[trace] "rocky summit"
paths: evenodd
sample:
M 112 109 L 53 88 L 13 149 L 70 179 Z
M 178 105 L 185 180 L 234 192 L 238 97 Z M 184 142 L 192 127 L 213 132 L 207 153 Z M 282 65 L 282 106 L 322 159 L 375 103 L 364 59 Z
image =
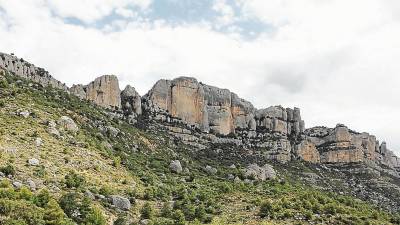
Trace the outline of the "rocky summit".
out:
M 181 77 L 171 80 L 161 79 L 142 97 L 131 84 L 120 90 L 117 75 L 103 75 L 86 85 L 79 84 L 69 87 L 52 77 L 47 71 L 12 55 L 0 53 L 0 224 L 247 224 L 259 224 L 266 222 L 281 224 L 399 224 L 400 218 L 396 214 L 400 207 L 400 159 L 388 148 L 385 142 L 366 132 L 356 132 L 341 124 L 331 128 L 321 126 L 307 128 L 298 107 L 269 106 L 259 109 L 229 90 L 205 84 L 192 77 Z M 14 212 L 22 209 L 26 210 L 20 215 Z

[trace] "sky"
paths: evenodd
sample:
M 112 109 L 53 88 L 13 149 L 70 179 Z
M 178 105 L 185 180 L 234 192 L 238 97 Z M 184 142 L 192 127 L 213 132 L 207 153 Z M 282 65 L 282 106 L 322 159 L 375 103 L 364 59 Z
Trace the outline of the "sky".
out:
M 180 76 L 192 76 L 207 84 L 227 88 L 253 103 L 258 109 L 274 105 L 300 108 L 307 127 L 319 125 L 333 127 L 338 123 L 346 124 L 349 128 L 362 132 L 368 132 L 387 142 L 389 148 L 400 154 L 400 30 L 400 1 L 394 0 L 172 0 L 0 0 L 0 52 L 11 53 L 47 70 L 57 79 L 70 85 L 78 83 L 86 84 L 102 74 L 114 74 L 119 77 L 121 88 L 128 84 L 133 85 L 143 96 L 156 81 L 163 78 L 170 79 Z

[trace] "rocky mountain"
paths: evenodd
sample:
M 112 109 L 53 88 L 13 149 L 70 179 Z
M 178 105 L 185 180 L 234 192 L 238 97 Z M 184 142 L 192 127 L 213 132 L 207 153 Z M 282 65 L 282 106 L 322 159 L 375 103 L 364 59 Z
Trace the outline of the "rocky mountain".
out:
M 2 91 L 5 109 L 0 110 L 2 119 L 14 122 L 1 124 L 7 131 L 14 129 L 7 124 L 14 124 L 22 130 L 30 129 L 26 122 L 45 132 L 39 138 L 36 130 L 34 142 L 38 149 L 46 142 L 53 143 L 47 153 L 39 157 L 34 149 L 22 153 L 20 160 L 25 159 L 26 155 L 35 154 L 26 160 L 29 166 L 37 167 L 43 163 L 63 171 L 72 166 L 67 159 L 63 164 L 60 157 L 68 149 L 73 148 L 79 156 L 73 168 L 78 173 L 91 175 L 85 178 L 90 181 L 103 170 L 109 174 L 101 174 L 99 180 L 88 182 L 97 187 L 103 181 L 119 190 L 126 190 L 132 181 L 145 190 L 156 188 L 159 192 L 165 185 L 173 189 L 177 182 L 186 184 L 186 191 L 201 183 L 194 183 L 195 177 L 204 183 L 203 189 L 210 190 L 220 185 L 245 185 L 254 197 L 268 196 L 271 186 L 285 188 L 280 182 L 285 179 L 293 183 L 292 192 L 298 191 L 297 182 L 311 186 L 315 189 L 361 199 L 383 210 L 393 213 L 400 209 L 400 159 L 374 136 L 367 133 L 358 133 L 339 123 L 335 128 L 319 127 L 306 128 L 299 109 L 274 106 L 259 109 L 229 90 L 204 84 L 191 77 L 181 77 L 171 80 L 160 80 L 142 97 L 130 84 L 121 91 L 116 75 L 104 75 L 85 85 L 74 85 L 70 88 L 55 79 L 46 71 L 12 55 L 0 53 L 0 73 L 5 83 L 13 83 Z M 105 193 L 96 195 L 87 187 L 82 191 L 109 213 L 109 221 L 116 222 L 115 218 L 122 210 L 126 216 L 136 218 L 130 204 L 143 206 L 149 200 L 142 196 L 136 203 L 120 195 Z M 55 196 L 60 195 L 59 174 L 52 170 L 52 178 L 45 181 L 41 178 L 31 179 L 28 170 L 19 169 L 19 174 L 6 179 L 23 184 L 18 179 L 37 186 L 48 187 L 47 182 L 53 183 Z M 311 210 L 311 219 L 305 219 L 304 215 L 286 215 L 288 224 L 297 220 L 317 225 L 319 216 L 323 225 L 326 221 L 327 212 L 313 211 L 302 205 L 302 210 Z M 4 131 L 0 131 L 0 148 L 7 155 L 25 142 L 26 138 L 10 141 L 12 137 Z M 99 149 L 105 150 L 101 154 L 113 158 L 113 166 L 100 160 Z M 258 224 L 260 216 L 245 210 L 249 215 L 241 216 Z M 182 210 L 187 221 L 192 221 L 195 216 L 184 210 L 175 204 L 172 208 Z M 166 196 L 176 203 L 179 190 L 174 190 Z M 159 205 L 164 200 L 152 193 L 154 204 Z M 91 168 L 91 162 L 98 162 L 102 169 L 84 169 Z M 222 211 L 228 215 L 233 206 L 228 204 Z M 269 219 L 284 220 L 280 216 L 269 214 Z M 235 197 L 245 194 L 236 186 Z M 349 224 L 335 218 L 332 223 Z M 279 205 L 295 210 L 281 202 L 273 202 Z M 267 193 L 257 194 L 258 189 L 265 189 Z M 279 179 L 278 183 L 272 184 L 267 181 Z M 1 221 L 1 192 L 0 188 L 0 225 Z M 36 104 L 30 104 L 24 99 L 31 99 Z M 12 153 L 8 161 L 16 161 Z M 199 207 L 207 203 L 191 203 Z M 108 210 L 109 204 L 118 211 Z M 212 192 L 222 198 L 222 192 Z M 116 181 L 125 176 L 125 182 Z M 146 224 L 146 218 L 142 218 L 141 223 Z M 23 161 L 18 165 L 25 168 Z M 160 164 L 164 165 L 162 170 L 158 168 Z M 29 120 L 20 124 L 21 119 Z M 178 225 L 176 217 L 171 217 Z M 206 214 L 214 215 L 210 210 Z M 231 198 L 233 194 L 224 197 Z M 49 156 L 54 157 L 46 161 Z

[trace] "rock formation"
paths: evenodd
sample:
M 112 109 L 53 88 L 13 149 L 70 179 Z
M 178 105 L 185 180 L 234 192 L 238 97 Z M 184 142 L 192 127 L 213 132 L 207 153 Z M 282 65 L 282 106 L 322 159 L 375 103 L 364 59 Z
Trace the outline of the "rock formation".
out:
M 44 86 L 49 86 L 60 89 L 64 90 L 68 90 L 67 86 L 59 81 L 55 79 L 46 71 L 42 68 L 37 67 L 29 63 L 24 60 L 8 54 L 0 53 L 0 70 L 2 69 L 10 72 L 22 78 L 28 79 L 38 83 Z
M 210 131 L 217 134 L 227 135 L 231 133 L 235 133 L 236 129 L 244 129 L 254 131 L 259 127 L 274 132 L 279 132 L 285 135 L 293 133 L 297 135 L 301 133 L 304 129 L 304 123 L 301 119 L 299 109 L 285 109 L 282 107 L 270 107 L 266 109 L 258 110 L 249 102 L 240 98 L 235 94 L 226 89 L 222 89 L 200 83 L 195 78 L 182 77 L 172 80 L 159 80 L 144 98 L 148 104 L 147 110 L 159 113 L 163 112 L 173 117 L 179 118 L 188 124 L 197 127 L 203 131 L 208 132 Z
M 94 102 L 99 105 L 104 107 L 108 107 L 121 108 L 121 102 L 119 85 L 117 76 L 111 75 L 105 75 L 97 78 L 87 86 L 86 94 L 86 98 Z
M 387 147 L 385 142 L 379 143 L 375 136 L 365 133 L 360 133 L 350 130 L 346 126 L 339 124 L 334 128 L 316 127 L 305 130 L 305 124 L 301 117 L 299 108 L 285 108 L 281 106 L 273 106 L 262 109 L 257 109 L 249 102 L 241 98 L 227 89 L 223 89 L 201 83 L 194 78 L 186 77 L 180 77 L 173 80 L 159 80 L 143 98 L 129 85 L 121 92 L 119 88 L 117 77 L 112 75 L 101 76 L 87 85 L 75 85 L 68 89 L 65 85 L 51 77 L 48 72 L 12 55 L 0 53 L 0 71 L 8 71 L 20 77 L 48 86 L 68 91 L 82 99 L 89 100 L 100 106 L 111 109 L 117 109 L 117 113 L 123 113 L 123 117 L 134 123 L 140 118 L 148 119 L 151 123 L 162 124 L 169 134 L 174 136 L 192 147 L 203 150 L 208 148 L 212 145 L 223 145 L 228 147 L 223 157 L 247 157 L 251 159 L 258 158 L 283 162 L 299 159 L 313 163 L 366 163 L 375 165 L 395 171 L 400 171 L 400 159 L 391 151 Z M 59 137 L 58 130 L 49 125 L 49 132 Z M 232 145 L 239 148 L 231 148 Z M 238 149 L 235 153 L 232 149 Z

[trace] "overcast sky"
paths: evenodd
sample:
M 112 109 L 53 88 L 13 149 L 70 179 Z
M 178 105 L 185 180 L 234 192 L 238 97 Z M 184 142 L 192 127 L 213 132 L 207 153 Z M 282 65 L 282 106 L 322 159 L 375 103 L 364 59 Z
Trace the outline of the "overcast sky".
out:
M 341 122 L 358 131 L 366 131 L 388 142 L 388 147 L 400 154 L 400 1 L 394 0 L 170 0 L 0 0 L 0 52 L 12 53 L 48 70 L 58 79 L 70 85 L 74 83 L 87 83 L 102 74 L 116 74 L 120 79 L 122 88 L 127 84 L 134 86 L 143 96 L 157 80 L 163 78 L 172 78 L 183 75 L 196 77 L 205 83 L 230 89 L 260 108 L 272 105 L 282 105 L 286 107 L 300 107 L 307 126 L 323 125 L 332 127 Z

